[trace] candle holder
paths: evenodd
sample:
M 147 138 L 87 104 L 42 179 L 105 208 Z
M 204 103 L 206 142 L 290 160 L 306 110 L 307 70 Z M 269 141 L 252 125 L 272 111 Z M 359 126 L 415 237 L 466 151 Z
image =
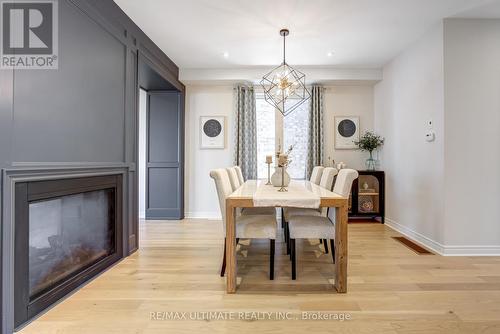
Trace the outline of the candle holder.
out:
M 281 166 L 282 172 L 282 179 L 281 188 L 277 191 L 282 192 L 288 192 L 288 191 L 284 185 L 285 183 L 285 167 L 283 166 Z
M 268 180 L 266 184 L 264 185 L 272 185 L 270 177 L 270 168 L 271 162 L 266 162 L 268 165 Z

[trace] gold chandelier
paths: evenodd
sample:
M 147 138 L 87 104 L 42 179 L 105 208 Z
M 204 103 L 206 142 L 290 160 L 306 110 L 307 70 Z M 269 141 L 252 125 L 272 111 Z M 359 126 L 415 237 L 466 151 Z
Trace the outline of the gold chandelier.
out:
M 264 76 L 260 82 L 264 90 L 264 94 L 265 100 L 276 108 L 285 116 L 286 116 L 311 97 L 310 93 L 306 87 L 305 82 L 305 74 L 295 69 L 286 63 L 286 38 L 289 34 L 289 30 L 287 29 L 280 30 L 280 35 L 283 36 L 283 60 L 282 64 L 275 68 Z

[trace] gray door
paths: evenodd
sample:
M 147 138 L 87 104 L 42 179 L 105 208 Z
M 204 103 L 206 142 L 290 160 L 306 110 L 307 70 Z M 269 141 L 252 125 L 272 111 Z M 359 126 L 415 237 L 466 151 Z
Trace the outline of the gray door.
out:
M 183 219 L 183 174 L 182 170 L 183 154 L 183 118 L 181 104 L 181 94 L 177 92 L 148 92 L 147 138 L 146 185 L 146 219 Z

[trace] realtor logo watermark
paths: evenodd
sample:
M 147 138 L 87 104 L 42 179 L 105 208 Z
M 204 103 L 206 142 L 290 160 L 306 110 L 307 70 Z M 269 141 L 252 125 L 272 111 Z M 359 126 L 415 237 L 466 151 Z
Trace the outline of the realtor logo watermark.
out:
M 58 69 L 58 11 L 57 0 L 36 0 L 26 1 L 22 0 L 10 1 L 1 0 L 0 5 L 1 30 L 0 39 L 0 68 L 29 69 Z

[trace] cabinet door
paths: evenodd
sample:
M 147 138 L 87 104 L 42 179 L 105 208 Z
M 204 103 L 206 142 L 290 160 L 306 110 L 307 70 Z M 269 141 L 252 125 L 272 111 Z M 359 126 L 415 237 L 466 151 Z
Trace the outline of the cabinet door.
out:
M 364 214 L 380 214 L 380 192 L 381 186 L 378 178 L 374 175 L 360 175 L 358 181 L 358 203 L 357 212 Z

